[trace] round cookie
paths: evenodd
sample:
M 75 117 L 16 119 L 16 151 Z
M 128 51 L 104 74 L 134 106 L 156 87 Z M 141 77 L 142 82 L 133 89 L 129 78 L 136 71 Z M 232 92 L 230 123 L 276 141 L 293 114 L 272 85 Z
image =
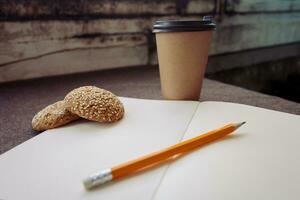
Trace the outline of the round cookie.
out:
M 69 111 L 83 118 L 94 121 L 103 122 L 114 122 L 119 120 L 123 117 L 124 113 L 124 109 L 123 105 L 116 95 L 106 90 L 93 86 L 85 86 L 73 90 L 65 96 L 66 107 Z
M 33 117 L 32 122 L 32 128 L 37 131 L 43 131 L 49 129 L 55 128 L 63 125 L 75 120 L 79 118 L 80 117 L 70 112 L 66 109 L 65 102 L 63 101 L 59 101 L 46 107 L 39 112 Z

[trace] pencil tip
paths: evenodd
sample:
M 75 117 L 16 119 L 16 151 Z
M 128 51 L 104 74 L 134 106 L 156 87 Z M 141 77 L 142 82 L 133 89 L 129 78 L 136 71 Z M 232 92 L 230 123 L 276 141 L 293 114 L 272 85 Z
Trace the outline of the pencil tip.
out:
M 242 126 L 242 125 L 246 123 L 246 121 L 243 122 L 239 123 L 236 123 L 235 125 L 236 129 L 237 129 Z

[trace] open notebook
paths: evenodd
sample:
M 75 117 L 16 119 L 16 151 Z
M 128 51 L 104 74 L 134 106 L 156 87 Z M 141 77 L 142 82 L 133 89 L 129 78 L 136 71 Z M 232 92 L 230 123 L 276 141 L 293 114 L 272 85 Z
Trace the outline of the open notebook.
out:
M 113 199 L 137 199 L 141 200 L 160 199 L 181 199 L 230 200 L 239 199 L 248 200 L 258 199 L 269 200 L 284 199 L 295 200 L 300 198 L 300 116 L 244 105 L 220 102 L 164 101 L 121 98 L 126 110 L 125 118 L 117 123 L 108 125 L 82 120 L 63 127 L 44 132 L 0 156 L 0 199 L 7 200 L 21 199 L 40 200 Z M 91 191 L 86 191 L 82 184 L 82 179 L 98 170 L 105 169 L 124 162 L 163 148 L 183 140 L 220 127 L 228 123 L 246 121 L 247 123 L 230 136 L 199 149 L 175 161 L 122 180 L 108 184 Z

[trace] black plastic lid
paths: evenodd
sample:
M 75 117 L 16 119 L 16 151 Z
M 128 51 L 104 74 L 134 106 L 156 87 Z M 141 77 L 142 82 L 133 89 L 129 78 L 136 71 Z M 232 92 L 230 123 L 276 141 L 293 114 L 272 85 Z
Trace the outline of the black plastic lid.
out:
M 163 20 L 156 21 L 154 25 L 153 26 L 153 32 L 155 33 L 168 32 L 180 32 L 199 31 L 212 31 L 216 29 L 216 24 L 212 21 L 212 17 L 208 16 L 204 16 L 202 20 L 167 20 L 163 21 Z

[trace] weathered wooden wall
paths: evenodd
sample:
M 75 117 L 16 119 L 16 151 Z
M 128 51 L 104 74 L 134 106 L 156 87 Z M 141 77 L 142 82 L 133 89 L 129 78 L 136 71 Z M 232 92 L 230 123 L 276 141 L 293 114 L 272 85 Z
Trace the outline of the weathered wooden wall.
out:
M 288 11 L 286 12 L 295 11 L 300 11 L 300 1 L 296 0 L 227 0 L 226 9 L 227 12 L 238 13 L 244 13 L 265 12 L 263 13 L 270 12 L 277 12 L 282 11 L 280 12 Z
M 152 24 L 156 19 L 165 18 L 171 19 L 178 18 L 196 19 L 207 14 L 214 15 L 218 21 L 218 28 L 214 35 L 213 43 L 209 55 L 217 55 L 265 47 L 300 42 L 300 2 L 289 0 L 199 0 L 157 0 L 153 1 L 141 0 L 56 0 L 49 1 L 45 0 L 1 0 L 0 8 L 0 82 L 46 76 L 128 66 L 157 64 L 155 40 L 151 32 Z

